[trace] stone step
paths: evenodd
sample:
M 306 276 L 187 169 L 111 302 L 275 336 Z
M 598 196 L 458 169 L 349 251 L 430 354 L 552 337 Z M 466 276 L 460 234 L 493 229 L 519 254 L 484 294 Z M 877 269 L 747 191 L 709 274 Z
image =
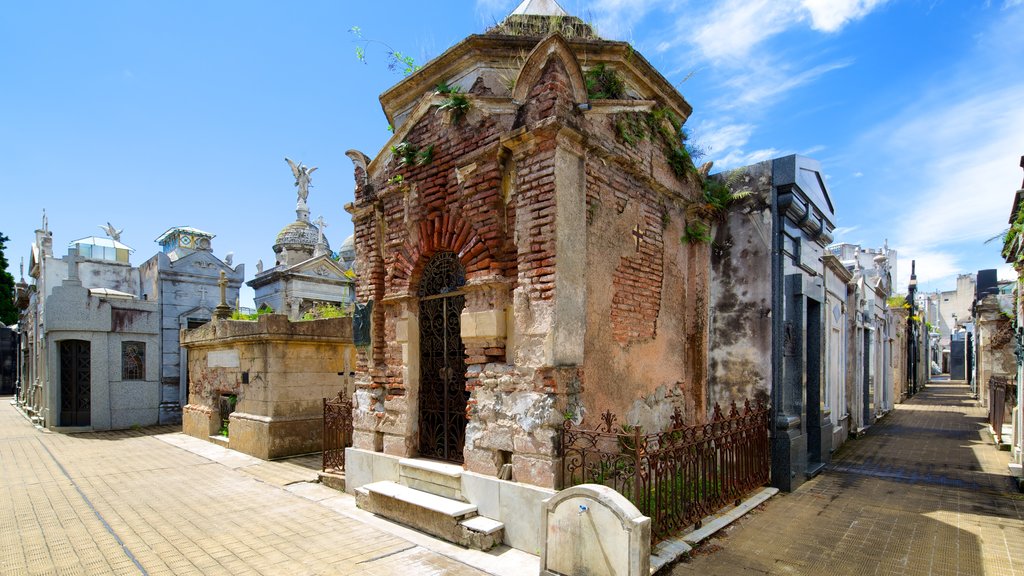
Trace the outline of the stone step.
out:
M 501 522 L 477 515 L 477 505 L 436 495 L 390 481 L 381 481 L 364 485 L 356 490 L 357 506 L 378 515 L 414 528 L 456 544 L 486 551 L 502 542 L 504 526 Z
M 456 500 L 467 501 L 462 492 L 461 478 L 463 470 L 461 466 L 431 460 L 417 459 L 400 459 L 399 464 L 399 483 L 421 491 Z

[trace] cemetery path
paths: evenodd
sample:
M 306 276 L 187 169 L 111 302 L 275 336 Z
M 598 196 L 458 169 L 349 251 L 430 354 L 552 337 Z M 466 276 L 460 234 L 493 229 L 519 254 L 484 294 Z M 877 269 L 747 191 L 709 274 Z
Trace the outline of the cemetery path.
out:
M 402 575 L 431 574 L 474 575 L 484 573 L 415 542 L 417 536 L 403 537 L 358 515 L 351 497 L 303 480 L 317 475 L 297 464 L 258 461 L 239 454 L 219 462 L 190 450 L 177 427 L 68 435 L 38 431 L 4 398 L 0 398 L 0 574 L 143 574 L 264 575 L 318 574 Z
M 764 574 L 946 575 L 1012 576 L 1024 574 L 1024 495 L 1016 491 L 1008 473 L 1009 454 L 996 449 L 987 430 L 986 411 L 970 397 L 966 386 L 948 382 L 932 382 L 928 387 L 871 427 L 863 438 L 847 441 L 833 456 L 833 463 L 820 475 L 790 494 L 781 494 L 738 523 L 697 549 L 693 558 L 672 568 L 672 574 L 731 575 Z

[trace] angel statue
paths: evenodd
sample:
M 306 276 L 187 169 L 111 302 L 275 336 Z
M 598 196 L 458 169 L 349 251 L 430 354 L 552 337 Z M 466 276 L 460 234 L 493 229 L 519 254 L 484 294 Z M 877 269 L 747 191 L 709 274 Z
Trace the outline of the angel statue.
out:
M 108 221 L 105 226 L 103 225 L 98 225 L 113 241 L 118 242 L 120 241 L 120 237 L 123 229 L 118 230 Z
M 311 175 L 318 167 L 309 168 L 301 163 L 296 163 L 286 157 L 285 159 L 292 171 L 295 178 L 295 185 L 298 189 L 298 204 L 304 205 L 308 195 L 308 188 L 310 185 Z

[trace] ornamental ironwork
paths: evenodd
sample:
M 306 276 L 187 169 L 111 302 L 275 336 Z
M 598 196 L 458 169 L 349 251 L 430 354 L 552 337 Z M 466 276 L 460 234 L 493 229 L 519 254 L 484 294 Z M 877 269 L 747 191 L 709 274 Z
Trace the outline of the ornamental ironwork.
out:
M 462 462 L 466 423 L 466 409 L 469 397 L 465 383 L 465 355 L 460 330 L 460 316 L 465 303 L 465 296 L 456 292 L 465 282 L 465 271 L 454 252 L 440 252 L 432 257 L 423 271 L 418 291 L 420 297 L 419 314 L 420 336 L 419 455 L 454 462 Z
M 353 404 L 350 398 L 346 397 L 344 391 L 340 391 L 337 397 L 323 399 L 322 470 L 327 471 L 343 471 L 345 467 L 345 449 L 352 446 L 353 424 Z
M 612 488 L 630 500 L 641 512 L 652 519 L 652 540 L 658 542 L 692 525 L 699 527 L 702 519 L 728 505 L 737 504 L 749 492 L 768 483 L 770 477 L 769 408 L 761 403 L 753 405 L 748 400 L 741 411 L 733 402 L 726 414 L 716 403 L 710 423 L 684 426 L 682 414 L 676 409 L 669 430 L 647 435 L 639 426 L 617 425 L 617 417 L 610 410 L 602 414 L 598 426 L 590 428 L 566 419 L 561 434 L 563 457 L 562 488 L 587 483 L 600 484 Z

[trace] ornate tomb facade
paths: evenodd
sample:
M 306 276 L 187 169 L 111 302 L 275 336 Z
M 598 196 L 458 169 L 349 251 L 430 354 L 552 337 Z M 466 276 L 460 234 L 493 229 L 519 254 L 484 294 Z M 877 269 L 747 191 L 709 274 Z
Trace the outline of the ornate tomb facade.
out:
M 708 245 L 681 240 L 698 219 L 690 209 L 701 197 L 702 176 L 686 154 L 681 128 L 692 108 L 667 80 L 627 43 L 601 40 L 581 20 L 526 7 L 487 33 L 468 37 L 380 96 L 384 111 L 395 135 L 374 158 L 350 150 L 355 167 L 355 201 L 347 207 L 354 220 L 358 302 L 366 307 L 369 342 L 359 350 L 355 397 L 354 456 L 348 460 L 349 485 L 377 479 L 374 456 L 431 458 L 459 464 L 469 472 L 492 477 L 510 469 L 511 480 L 543 487 L 558 486 L 561 463 L 557 446 L 562 423 L 614 410 L 623 421 L 655 431 L 666 428 L 675 409 L 696 422 L 706 418 Z

